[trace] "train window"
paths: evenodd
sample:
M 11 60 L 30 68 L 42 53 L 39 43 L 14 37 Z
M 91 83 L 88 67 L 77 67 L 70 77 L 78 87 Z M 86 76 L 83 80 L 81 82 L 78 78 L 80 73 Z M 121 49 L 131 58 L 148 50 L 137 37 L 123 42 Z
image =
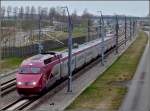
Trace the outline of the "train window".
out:
M 20 70 L 18 72 L 21 74 L 28 74 L 32 73 L 37 74 L 35 73 L 40 73 L 41 69 L 36 67 L 30 67 L 32 68 L 26 67 L 22 67 L 18 69 Z
M 31 73 L 40 73 L 41 69 L 39 68 L 34 68 L 36 67 L 32 68 L 34 67 L 31 68 Z
M 21 75 L 22 74 L 30 73 L 30 69 L 26 67 L 22 67 L 18 69 L 20 70 L 18 71 Z
M 44 64 L 48 64 L 53 60 L 50 58 L 45 60 L 44 59 Z

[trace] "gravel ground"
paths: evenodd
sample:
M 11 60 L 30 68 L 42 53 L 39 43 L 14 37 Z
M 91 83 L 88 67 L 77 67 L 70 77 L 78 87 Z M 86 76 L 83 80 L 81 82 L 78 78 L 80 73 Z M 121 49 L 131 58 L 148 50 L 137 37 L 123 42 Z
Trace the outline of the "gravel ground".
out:
M 0 108 L 1 108 L 7 105 L 20 98 L 20 97 L 16 91 L 17 90 L 13 91 L 10 93 L 9 93 L 6 95 L 0 98 Z

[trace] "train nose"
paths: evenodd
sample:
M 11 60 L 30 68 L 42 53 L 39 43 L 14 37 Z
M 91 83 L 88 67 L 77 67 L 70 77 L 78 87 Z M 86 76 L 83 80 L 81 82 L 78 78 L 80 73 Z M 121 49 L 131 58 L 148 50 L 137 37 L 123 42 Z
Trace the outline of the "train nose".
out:
M 18 80 L 17 85 L 29 85 L 36 86 L 38 82 L 35 81 L 31 82 L 23 82 L 19 81 Z
M 39 75 L 29 75 L 17 74 L 16 80 L 17 82 L 17 87 L 20 88 L 29 88 L 27 87 L 31 88 L 35 87 L 39 85 L 39 82 L 41 77 L 40 73 Z
M 39 75 L 33 75 L 35 76 L 29 75 L 22 75 L 18 74 L 17 77 L 17 83 L 16 87 L 18 92 L 20 93 L 18 94 L 30 94 L 34 93 L 32 94 L 40 92 L 41 90 L 40 80 L 41 76 Z

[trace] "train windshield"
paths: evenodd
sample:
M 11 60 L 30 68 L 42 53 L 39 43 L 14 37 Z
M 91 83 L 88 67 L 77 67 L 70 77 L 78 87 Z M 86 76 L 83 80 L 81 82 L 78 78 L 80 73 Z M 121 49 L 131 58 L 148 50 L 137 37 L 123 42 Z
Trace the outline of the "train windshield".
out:
M 35 67 L 23 67 L 19 68 L 19 73 L 22 74 L 36 74 L 41 72 L 41 68 Z
M 40 73 L 41 69 L 39 68 L 31 68 L 31 73 Z

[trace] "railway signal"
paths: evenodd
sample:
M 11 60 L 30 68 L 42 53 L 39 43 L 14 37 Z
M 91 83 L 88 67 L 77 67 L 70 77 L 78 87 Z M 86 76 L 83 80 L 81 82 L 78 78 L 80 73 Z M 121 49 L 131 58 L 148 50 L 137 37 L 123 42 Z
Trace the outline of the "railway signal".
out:
M 71 19 L 71 17 L 69 13 L 68 7 L 67 6 L 65 7 L 61 7 L 67 10 L 68 18 L 68 50 L 69 48 L 68 54 L 68 58 L 69 56 L 68 61 L 68 78 L 69 76 L 68 81 L 68 88 L 67 92 L 72 92 L 72 69 L 71 65 L 72 61 L 72 37 L 73 25 Z

